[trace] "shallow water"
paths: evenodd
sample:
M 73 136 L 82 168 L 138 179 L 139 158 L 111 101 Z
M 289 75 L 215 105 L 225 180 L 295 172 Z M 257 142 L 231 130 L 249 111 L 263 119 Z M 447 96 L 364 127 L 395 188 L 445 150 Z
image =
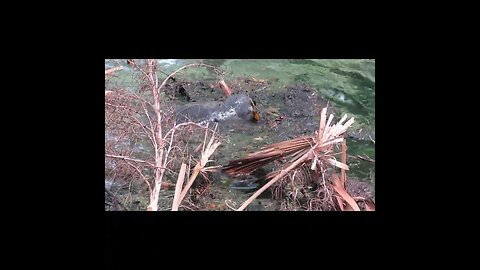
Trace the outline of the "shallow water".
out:
M 375 129 L 375 60 L 342 60 L 334 59 L 328 60 L 306 59 L 254 59 L 250 60 L 240 59 L 190 59 L 186 60 L 170 59 L 158 60 L 158 68 L 167 75 L 184 65 L 192 63 L 201 63 L 213 65 L 224 71 L 222 76 L 227 82 L 242 77 L 260 80 L 266 80 L 270 83 L 267 89 L 261 91 L 281 92 L 286 86 L 303 83 L 312 87 L 321 95 L 336 105 L 342 112 L 354 117 L 356 122 L 352 128 L 360 128 Z M 240 157 L 249 152 L 257 150 L 263 145 L 277 141 L 276 136 L 291 127 L 283 126 L 274 130 L 264 125 L 256 125 L 252 123 L 233 122 L 222 128 L 226 131 L 230 130 L 226 137 L 227 141 L 218 151 L 215 156 L 216 163 L 224 164 L 231 159 Z M 125 67 L 124 71 L 116 73 L 116 78 L 112 79 L 111 83 L 135 91 L 137 83 L 135 72 L 127 65 L 125 60 L 105 60 L 105 68 L 121 65 Z M 375 185 L 375 164 L 356 158 L 348 158 L 349 174 Z M 181 78 L 193 81 L 198 80 L 206 80 L 217 84 L 220 76 L 208 68 L 197 67 L 188 69 L 178 74 Z M 351 139 L 347 141 L 348 149 L 347 153 L 353 157 L 358 155 L 365 156 L 375 159 L 375 144 L 370 141 L 364 141 Z M 225 176 L 216 184 L 227 195 L 246 198 L 245 192 L 229 189 L 233 179 Z M 313 119 L 302 124 L 307 125 L 318 126 L 318 119 Z M 276 100 L 272 99 L 273 104 L 267 105 L 282 108 L 283 104 L 275 104 Z M 159 80 L 167 76 L 159 72 Z

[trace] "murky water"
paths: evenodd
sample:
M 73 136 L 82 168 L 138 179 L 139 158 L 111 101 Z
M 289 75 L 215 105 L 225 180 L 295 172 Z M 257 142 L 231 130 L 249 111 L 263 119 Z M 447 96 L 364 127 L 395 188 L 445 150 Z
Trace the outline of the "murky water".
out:
M 191 59 L 187 60 L 169 59 L 158 60 L 158 68 L 167 75 L 184 65 L 192 63 L 202 63 L 215 66 L 225 72 L 222 76 L 227 82 L 242 77 L 269 81 L 270 85 L 265 91 L 278 92 L 293 84 L 304 83 L 315 89 L 319 94 L 335 104 L 342 112 L 355 117 L 356 122 L 352 128 L 357 129 L 368 129 L 375 130 L 375 60 L 327 60 L 305 59 L 263 59 L 247 60 L 225 59 Z M 266 125 L 257 125 L 250 123 L 244 123 L 239 125 L 235 124 L 228 125 L 225 130 L 236 130 L 227 135 L 228 143 L 218 150 L 223 152 L 216 155 L 216 160 L 223 164 L 230 159 L 240 157 L 246 153 L 257 150 L 263 145 L 277 141 L 275 137 L 283 130 L 270 128 Z M 124 71 L 118 72 L 112 82 L 133 91 L 137 84 L 135 72 L 127 65 L 125 60 L 105 60 L 105 68 L 121 65 L 125 67 Z M 375 185 L 375 164 L 358 158 L 349 158 L 350 174 Z M 354 140 L 348 140 L 348 154 L 353 157 L 359 156 L 367 156 L 375 160 L 375 146 L 371 141 Z M 179 76 L 192 81 L 199 80 L 207 80 L 217 84 L 219 76 L 208 68 L 199 67 L 184 70 Z M 232 191 L 243 198 L 249 197 L 243 192 L 230 190 L 231 179 L 223 176 L 217 185 L 224 187 L 227 198 Z M 282 104 L 274 104 L 279 101 L 272 98 L 270 106 L 274 105 L 281 108 Z M 311 123 L 302 123 L 306 125 L 318 125 L 318 120 L 312 119 Z M 166 76 L 159 72 L 159 79 Z M 264 205 L 268 205 L 272 202 L 264 202 Z

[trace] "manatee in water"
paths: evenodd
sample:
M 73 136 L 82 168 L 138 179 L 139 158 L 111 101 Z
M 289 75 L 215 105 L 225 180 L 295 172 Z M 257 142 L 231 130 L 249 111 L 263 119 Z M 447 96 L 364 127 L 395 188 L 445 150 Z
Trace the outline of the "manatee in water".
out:
M 237 95 L 233 95 L 222 101 L 189 104 L 177 107 L 175 111 L 177 115 L 177 121 L 180 122 L 191 121 L 204 123 L 209 122 L 217 122 L 236 117 L 244 120 L 248 120 L 252 119 L 252 113 L 253 109 L 251 100 L 246 94 L 239 94 Z

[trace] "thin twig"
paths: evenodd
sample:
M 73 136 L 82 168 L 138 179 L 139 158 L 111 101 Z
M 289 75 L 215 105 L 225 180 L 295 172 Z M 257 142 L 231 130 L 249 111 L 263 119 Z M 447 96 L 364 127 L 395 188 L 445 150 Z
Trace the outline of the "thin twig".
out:
M 201 66 L 209 67 L 215 69 L 213 70 L 217 70 L 217 68 L 213 66 L 199 63 L 196 63 L 192 64 L 186 65 L 178 69 L 165 78 L 164 80 L 158 89 L 159 92 L 168 80 L 169 79 L 177 73 L 182 70 L 190 67 Z
M 128 161 L 126 159 L 125 162 L 136 170 L 140 175 L 147 185 L 149 189 L 149 192 L 152 192 L 151 186 L 149 182 L 148 181 L 148 177 L 145 177 L 141 171 L 135 166 Z
M 149 76 L 141 67 L 140 69 L 140 65 L 139 67 L 136 62 L 132 62 L 132 63 L 136 69 L 137 68 L 140 72 L 142 72 L 145 77 L 148 78 L 149 78 Z
M 131 158 L 126 156 L 113 155 L 109 154 L 105 154 L 106 158 L 107 157 L 120 159 L 132 161 L 140 163 L 152 164 L 148 162 L 143 160 Z
M 202 128 L 204 128 L 210 131 L 214 132 L 214 130 L 210 129 L 208 129 L 208 125 L 206 126 L 204 126 L 194 122 L 187 122 L 179 124 L 178 124 L 171 129 L 167 132 L 164 138 L 165 141 L 166 139 L 171 132 L 173 132 L 177 129 L 183 126 L 191 125 L 196 126 Z
M 170 152 L 172 148 L 173 139 L 174 137 L 174 132 L 176 131 L 173 131 L 170 137 L 169 147 L 168 148 L 165 155 L 164 160 L 163 158 L 164 162 L 163 167 L 166 167 L 168 163 L 168 157 Z M 166 137 L 163 139 L 166 140 Z
M 145 133 L 152 144 L 153 145 L 155 145 L 154 137 L 154 131 L 150 128 L 146 127 L 142 122 L 135 117 L 132 117 L 137 123 L 144 131 L 144 133 Z M 151 122 L 150 123 L 151 125 Z

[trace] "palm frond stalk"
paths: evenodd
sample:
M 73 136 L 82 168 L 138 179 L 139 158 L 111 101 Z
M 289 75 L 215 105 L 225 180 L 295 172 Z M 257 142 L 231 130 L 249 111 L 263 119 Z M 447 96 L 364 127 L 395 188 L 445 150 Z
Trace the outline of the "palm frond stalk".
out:
M 341 143 L 345 140 L 343 136 L 346 131 L 354 122 L 353 116 L 347 122 L 347 115 L 343 116 L 338 123 L 333 125 L 332 122 L 334 116 L 331 113 L 327 121 L 326 115 L 327 107 L 321 110 L 321 117 L 318 132 L 313 136 L 305 136 L 265 146 L 259 151 L 247 155 L 243 158 L 230 161 L 228 165 L 224 167 L 224 172 L 230 175 L 246 175 L 273 161 L 289 157 L 289 161 L 282 168 L 267 175 L 268 182 L 258 190 L 237 209 L 237 211 L 242 211 L 256 198 L 273 184 L 290 172 L 297 169 L 303 165 L 308 164 L 312 170 L 318 170 L 326 165 L 337 167 L 343 170 L 348 170 L 348 166 L 343 162 L 338 162 L 334 156 L 334 145 Z

